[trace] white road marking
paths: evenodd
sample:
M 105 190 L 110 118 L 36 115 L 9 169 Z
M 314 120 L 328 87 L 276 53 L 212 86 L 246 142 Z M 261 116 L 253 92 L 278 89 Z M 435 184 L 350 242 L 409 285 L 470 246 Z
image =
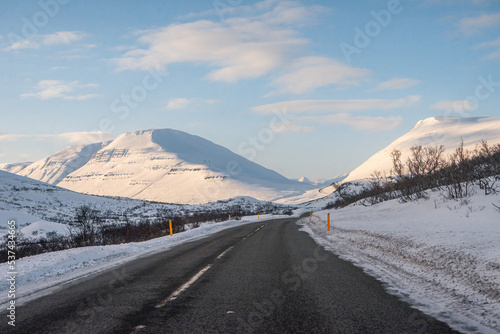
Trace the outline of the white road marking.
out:
M 172 301 L 178 298 L 180 294 L 184 292 L 186 290 L 200 278 L 205 272 L 211 268 L 213 264 L 209 264 L 201 270 L 188 281 L 175 291 L 167 298 L 157 305 L 156 304 L 155 308 L 161 308 L 171 301 Z M 221 258 L 230 250 L 235 246 L 231 246 L 219 255 L 216 259 L 217 260 Z
M 218 256 L 216 259 L 220 259 L 222 257 L 230 250 L 235 246 L 231 246 Z
M 138 327 L 137 325 L 131 333 L 132 334 L 137 333 L 141 330 L 147 327 L 143 325 L 139 325 Z
M 209 264 L 201 270 L 188 281 L 175 291 L 167 298 L 159 304 L 154 307 L 156 308 L 160 308 L 164 307 L 167 303 L 178 298 L 179 295 L 186 290 L 200 277 L 209 269 L 212 267 L 212 264 Z

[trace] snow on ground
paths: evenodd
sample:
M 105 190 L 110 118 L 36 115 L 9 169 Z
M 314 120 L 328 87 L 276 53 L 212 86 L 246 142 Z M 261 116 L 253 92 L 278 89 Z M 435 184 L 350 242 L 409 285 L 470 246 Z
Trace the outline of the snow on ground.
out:
M 66 224 L 63 224 L 45 221 L 23 212 L 8 210 L 0 210 L 0 238 L 9 233 L 8 232 L 7 225 L 10 220 L 15 219 L 17 224 L 21 224 L 22 225 L 17 227 L 24 237 L 32 239 L 47 238 L 47 233 L 54 232 L 60 235 L 68 235 L 70 227 Z
M 7 233 L 8 220 L 9 221 L 15 218 L 17 222 L 22 222 L 22 225 L 25 226 L 33 223 L 41 219 L 27 213 L 15 210 L 0 210 L 0 235 Z
M 450 324 L 453 328 L 466 333 L 500 333 L 500 211 L 491 204 L 500 202 L 500 195 L 481 195 L 478 190 L 477 195 L 461 201 L 445 200 L 438 192 L 433 192 L 430 199 L 416 202 L 402 203 L 394 200 L 367 207 L 356 204 L 337 210 L 315 212 L 313 216 L 300 220 L 304 230 L 312 235 L 314 239 L 342 258 L 351 261 L 385 284 L 389 292 L 398 295 L 422 311 Z M 327 232 L 327 213 L 331 213 L 331 231 Z
M 16 260 L 16 305 L 48 294 L 52 289 L 61 285 L 147 255 L 167 250 L 179 244 L 205 237 L 228 228 L 244 224 L 272 219 L 272 215 L 261 215 L 259 220 L 257 216 L 250 216 L 244 217 L 240 220 L 234 220 L 218 223 L 209 222 L 201 224 L 199 228 L 191 229 L 184 232 L 143 242 L 104 246 L 84 247 L 48 253 L 23 258 Z M 0 308 L 6 307 L 8 300 L 7 295 L 8 285 L 7 280 L 3 278 L 0 284 Z M 6 278 L 9 271 L 8 263 L 0 263 L 0 270 Z
M 104 218 L 119 217 L 125 215 L 133 222 L 141 221 L 147 218 L 153 219 L 157 217 L 158 210 L 168 210 L 173 216 L 186 215 L 190 213 L 213 211 L 226 211 L 239 207 L 245 212 L 260 212 L 273 210 L 273 206 L 277 209 L 289 209 L 284 205 L 275 204 L 271 205 L 267 202 L 263 202 L 250 197 L 241 196 L 227 200 L 197 205 L 183 205 L 143 201 L 134 199 L 115 197 L 104 197 L 81 194 L 25 177 L 5 172 L 0 170 L 0 235 L 2 228 L 6 229 L 7 221 L 13 218 L 17 220 L 18 226 L 23 227 L 38 220 L 66 223 L 73 222 L 77 208 L 87 205 L 101 212 Z
M 295 195 L 288 197 L 283 197 L 273 202 L 275 203 L 287 205 L 298 205 L 303 203 L 321 199 L 326 197 L 334 192 L 335 188 L 331 186 L 327 186 L 325 187 L 311 190 L 307 191 L 300 195 Z
M 20 230 L 25 238 L 34 239 L 47 238 L 47 233 L 55 233 L 62 236 L 70 235 L 70 227 L 66 224 L 57 223 L 44 221 L 37 221 L 25 227 Z

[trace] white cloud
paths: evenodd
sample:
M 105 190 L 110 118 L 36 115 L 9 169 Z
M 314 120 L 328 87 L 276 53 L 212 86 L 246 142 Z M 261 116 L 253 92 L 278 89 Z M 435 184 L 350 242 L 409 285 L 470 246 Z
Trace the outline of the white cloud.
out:
M 366 130 L 374 132 L 385 131 L 391 130 L 399 126 L 402 121 L 402 117 L 377 117 L 355 116 L 345 113 L 331 115 L 303 117 L 301 120 L 323 124 L 338 124 L 347 125 L 356 130 Z
M 408 97 L 396 100 L 378 99 L 365 99 L 343 100 L 297 100 L 281 102 L 254 107 L 252 110 L 262 114 L 273 114 L 276 110 L 285 111 L 290 114 L 311 113 L 328 113 L 351 112 L 377 110 L 388 110 L 402 108 L 410 106 L 416 103 L 420 100 L 420 96 L 408 96 Z
M 479 16 L 473 17 L 464 18 L 459 21 L 459 26 L 462 32 L 463 33 L 468 36 L 473 35 L 480 33 L 482 29 L 492 28 L 500 26 L 500 13 L 494 13 L 490 14 L 484 14 Z
M 183 109 L 187 107 L 191 102 L 189 99 L 185 98 L 173 98 L 168 101 L 166 109 L 169 110 L 174 110 Z
M 409 88 L 417 85 L 421 82 L 418 80 L 407 78 L 394 78 L 387 81 L 381 82 L 377 85 L 376 90 L 401 90 Z
M 457 100 L 453 101 L 443 100 L 444 101 L 439 101 L 432 105 L 431 109 L 446 111 L 462 112 L 466 112 L 473 111 L 477 109 L 477 105 L 470 101 L 464 100 Z
M 312 56 L 299 58 L 293 61 L 290 66 L 291 72 L 285 75 L 279 77 L 273 81 L 273 84 L 281 88 L 281 92 L 290 92 L 296 94 L 306 93 L 317 88 L 333 84 L 340 85 L 354 85 L 359 83 L 363 79 L 372 74 L 372 71 L 366 69 L 350 67 L 330 58 Z
M 392 110 L 410 107 L 415 104 L 420 100 L 420 96 L 408 96 L 405 98 L 394 100 L 375 99 L 355 100 L 301 100 L 287 101 L 254 107 L 252 110 L 262 114 L 271 114 L 279 112 L 291 115 L 303 115 L 291 118 L 291 124 L 290 131 L 301 132 L 307 132 L 315 129 L 310 124 L 339 124 L 346 125 L 356 130 L 379 131 L 385 131 L 393 129 L 399 126 L 402 121 L 401 117 L 354 116 L 350 113 L 360 112 L 362 111 L 371 112 L 385 110 Z
M 474 47 L 477 49 L 489 49 L 491 50 L 489 54 L 484 57 L 484 59 L 490 60 L 492 59 L 496 59 L 500 58 L 500 38 L 497 39 L 492 41 L 479 44 Z
M 202 64 L 214 69 L 206 75 L 209 80 L 225 82 L 235 82 L 239 80 L 261 77 L 282 66 L 295 53 L 309 41 L 301 37 L 296 29 L 298 24 L 311 21 L 318 13 L 322 7 L 316 6 L 304 6 L 294 1 L 264 1 L 251 6 L 241 6 L 223 12 L 226 17 L 237 13 L 244 16 L 236 17 L 230 17 L 219 22 L 203 20 L 187 23 L 173 24 L 162 28 L 140 32 L 137 42 L 146 46 L 128 51 L 121 57 L 113 60 L 117 66 L 118 70 L 145 70 L 155 68 L 165 69 L 166 66 L 177 63 L 187 63 Z
M 224 2 L 214 2 L 214 8 L 200 13 L 190 13 L 180 17 L 180 19 L 189 20 L 199 18 L 204 18 L 210 16 L 216 16 L 219 20 L 223 21 L 229 18 L 238 16 L 243 17 L 248 17 L 257 18 L 268 22 L 275 25 L 304 24 L 313 24 L 317 22 L 317 16 L 332 11 L 327 7 L 317 5 L 305 6 L 298 1 L 274 0 L 265 0 L 249 5 L 238 5 L 232 7 L 224 4 Z
M 10 134 L 0 133 L 0 142 L 13 142 L 26 137 L 26 135 L 16 134 Z
M 43 100 L 51 99 L 55 98 L 59 98 L 67 100 L 86 100 L 100 96 L 97 94 L 93 94 L 73 95 L 67 94 L 73 92 L 77 90 L 89 88 L 96 88 L 99 86 L 96 84 L 81 84 L 77 81 L 70 82 L 66 82 L 58 80 L 42 80 L 35 86 L 39 91 L 35 93 L 27 93 L 21 94 L 21 98 L 35 98 Z
M 49 69 L 50 71 L 63 70 L 68 68 L 65 66 L 55 66 L 53 67 L 52 67 Z
M 110 140 L 114 138 L 112 134 L 100 131 L 94 132 L 70 132 L 58 134 L 40 134 L 36 135 L 22 134 L 0 134 L 0 142 L 4 141 L 13 142 L 22 140 L 41 141 L 52 140 L 61 141 L 68 144 L 88 144 L 92 143 L 105 141 Z
M 9 51 L 25 49 L 37 49 L 43 46 L 48 46 L 64 44 L 69 44 L 76 41 L 83 39 L 86 35 L 83 33 L 76 31 L 62 31 L 51 34 L 41 35 L 35 35 L 27 39 L 19 41 L 14 43 L 5 50 Z
M 159 68 L 164 69 L 166 65 L 185 62 L 202 63 L 217 68 L 206 76 L 213 81 L 234 82 L 239 80 L 263 76 L 279 66 L 287 55 L 296 47 L 305 44 L 306 41 L 297 37 L 294 31 L 286 29 L 276 29 L 265 23 L 252 21 L 245 19 L 232 19 L 224 25 L 207 21 L 173 25 L 151 32 L 147 33 L 140 37 L 139 41 L 150 46 L 146 49 L 137 49 L 127 52 L 120 58 L 115 60 L 120 70 L 133 69 L 146 69 Z
M 54 139 L 63 141 L 69 144 L 90 144 L 90 143 L 106 141 L 113 139 L 114 137 L 112 134 L 100 131 L 94 132 L 71 132 L 59 134 L 51 135 L 37 135 L 34 137 L 38 140 L 49 139 Z
M 285 122 L 279 122 L 275 123 L 273 128 L 275 133 L 280 133 L 280 134 L 293 132 L 296 133 L 306 133 L 310 132 L 314 130 L 314 127 L 305 125 L 301 125 L 296 121 L 289 121 Z
M 295 24 L 309 24 L 314 23 L 319 15 L 332 10 L 326 7 L 317 5 L 307 6 L 303 6 L 297 1 L 270 0 L 272 1 L 265 1 L 260 4 L 264 5 L 259 8 L 267 10 L 260 18 L 272 24 L 278 25 Z M 273 5 L 276 5 L 270 10 L 266 9 Z

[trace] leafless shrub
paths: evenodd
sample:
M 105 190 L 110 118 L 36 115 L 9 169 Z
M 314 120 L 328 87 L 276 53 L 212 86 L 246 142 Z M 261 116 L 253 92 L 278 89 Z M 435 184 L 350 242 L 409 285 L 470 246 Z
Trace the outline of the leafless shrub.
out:
M 364 199 L 363 205 L 372 205 L 389 199 L 398 198 L 404 202 L 428 198 L 428 190 L 444 190 L 445 196 L 450 199 L 463 199 L 469 197 L 475 193 L 475 184 L 487 195 L 498 193 L 498 184 L 500 180 L 500 144 L 491 147 L 485 140 L 479 143 L 473 152 L 465 150 L 463 140 L 457 149 L 445 159 L 443 146 L 424 147 L 416 146 L 411 148 L 409 157 L 403 163 L 401 151 L 396 149 L 390 153 L 393 166 L 389 177 L 377 171 L 373 172 L 369 181 L 369 187 L 355 194 L 349 193 L 348 184 L 341 184 L 337 190 L 338 200 L 328 204 L 327 208 L 338 208 Z

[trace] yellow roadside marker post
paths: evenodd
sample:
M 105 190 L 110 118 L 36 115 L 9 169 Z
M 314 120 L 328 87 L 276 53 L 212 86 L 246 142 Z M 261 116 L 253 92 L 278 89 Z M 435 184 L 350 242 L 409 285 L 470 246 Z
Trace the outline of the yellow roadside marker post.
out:
M 172 222 L 173 221 L 169 220 L 169 224 L 170 236 L 174 235 L 173 234 L 172 226 Z
M 311 217 L 313 215 L 313 211 L 311 211 L 310 214 Z
M 229 220 L 231 220 L 231 215 L 229 213 Z

